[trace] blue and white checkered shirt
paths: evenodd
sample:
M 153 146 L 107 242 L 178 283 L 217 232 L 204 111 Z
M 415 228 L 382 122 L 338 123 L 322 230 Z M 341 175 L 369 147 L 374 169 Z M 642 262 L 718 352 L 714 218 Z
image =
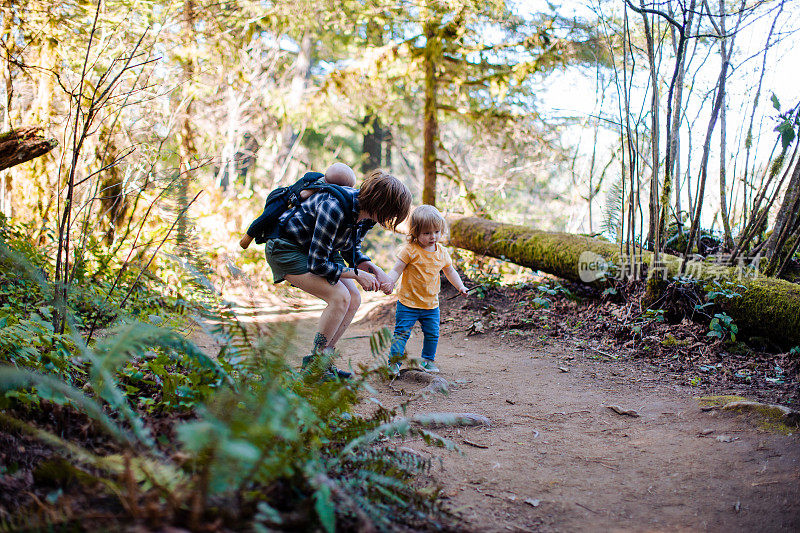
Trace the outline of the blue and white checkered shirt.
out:
M 351 265 L 353 258 L 353 244 L 352 231 L 340 202 L 328 192 L 321 191 L 314 194 L 297 207 L 289 210 L 281 216 L 279 220 L 281 237 L 298 244 L 308 250 L 308 267 L 310 272 L 325 278 L 333 285 L 338 281 L 345 268 L 330 259 L 336 252 L 340 252 L 345 261 L 352 267 L 371 259 L 361 251 L 361 244 L 366 233 L 375 225 L 375 221 L 366 219 L 356 223 L 355 256 L 355 263 Z M 347 187 L 343 187 L 353 198 L 353 219 L 357 219 L 359 214 L 358 189 Z

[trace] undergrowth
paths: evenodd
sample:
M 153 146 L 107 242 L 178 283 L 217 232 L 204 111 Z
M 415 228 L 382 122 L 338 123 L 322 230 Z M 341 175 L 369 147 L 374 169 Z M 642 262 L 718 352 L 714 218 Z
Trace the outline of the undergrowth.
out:
M 401 527 L 423 530 L 453 530 L 452 517 L 441 507 L 438 488 L 423 482 L 431 460 L 397 447 L 393 438 L 411 435 L 453 450 L 454 445 L 403 417 L 403 406 L 391 410 L 380 407 L 369 417 L 356 416 L 351 409 L 381 364 L 360 368 L 359 378 L 349 381 L 322 381 L 321 369 L 299 372 L 286 362 L 293 336 L 289 330 L 252 331 L 244 327 L 216 298 L 200 265 L 186 258 L 173 261 L 182 273 L 181 290 L 163 291 L 166 284 L 152 275 L 114 274 L 105 261 L 106 274 L 84 267 L 82 282 L 71 288 L 66 332 L 56 334 L 50 321 L 52 288 L 47 259 L 33 247 L 22 246 L 23 230 L 4 225 L 0 240 L 0 276 L 3 281 L 0 306 L 0 438 L 15 445 L 0 457 L 0 532 L 22 528 L 103 530 L 132 522 L 153 528 L 175 525 L 198 531 L 218 527 L 272 531 L 371 529 L 385 531 Z M 212 323 L 206 330 L 222 349 L 212 358 L 169 325 Z M 379 332 L 370 342 L 377 362 L 385 358 L 386 332 Z M 89 340 L 89 331 L 102 329 Z

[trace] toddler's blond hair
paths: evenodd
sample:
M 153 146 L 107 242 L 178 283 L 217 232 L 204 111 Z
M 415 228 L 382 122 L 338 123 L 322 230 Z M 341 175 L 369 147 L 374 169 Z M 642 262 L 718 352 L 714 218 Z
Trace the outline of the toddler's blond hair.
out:
M 444 235 L 447 228 L 445 219 L 435 206 L 425 204 L 419 206 L 413 210 L 410 221 L 408 238 L 411 243 L 418 243 L 419 235 L 424 232 L 440 230 Z

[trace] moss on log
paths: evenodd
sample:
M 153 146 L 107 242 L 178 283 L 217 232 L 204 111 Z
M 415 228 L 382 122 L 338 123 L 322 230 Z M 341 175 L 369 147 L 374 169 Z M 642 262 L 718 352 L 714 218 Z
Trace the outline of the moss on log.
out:
M 28 126 L 11 130 L 0 134 L 0 171 L 28 161 L 45 154 L 58 146 L 58 141 L 52 138 L 48 139 L 41 135 L 42 131 L 42 127 L 32 127 Z
M 607 283 L 607 277 L 592 275 L 600 271 L 610 271 L 601 265 L 591 264 L 604 261 L 609 265 L 643 265 L 646 272 L 669 280 L 680 272 L 681 258 L 663 253 L 659 265 L 653 265 L 653 253 L 639 251 L 634 261 L 620 256 L 619 246 L 599 239 L 567 233 L 541 231 L 522 226 L 505 224 L 474 217 L 452 219 L 450 230 L 450 243 L 454 246 L 492 257 L 504 259 L 572 281 L 600 285 Z M 723 266 L 705 261 L 690 261 L 684 274 L 693 278 L 703 290 L 729 288 L 740 295 L 721 303 L 723 309 L 731 316 L 742 331 L 767 337 L 784 346 L 800 345 L 800 285 L 783 280 L 761 276 L 750 277 L 741 269 Z

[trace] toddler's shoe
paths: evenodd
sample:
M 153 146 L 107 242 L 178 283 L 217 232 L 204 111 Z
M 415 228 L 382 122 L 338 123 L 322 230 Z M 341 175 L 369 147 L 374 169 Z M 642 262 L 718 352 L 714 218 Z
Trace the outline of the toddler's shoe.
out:
M 420 365 L 423 370 L 430 373 L 439 373 L 440 370 L 435 363 L 431 360 L 423 358 Z
M 399 362 L 393 362 L 395 363 L 390 362 L 388 365 L 388 369 L 390 376 L 398 376 L 400 372 L 401 367 L 401 363 Z

